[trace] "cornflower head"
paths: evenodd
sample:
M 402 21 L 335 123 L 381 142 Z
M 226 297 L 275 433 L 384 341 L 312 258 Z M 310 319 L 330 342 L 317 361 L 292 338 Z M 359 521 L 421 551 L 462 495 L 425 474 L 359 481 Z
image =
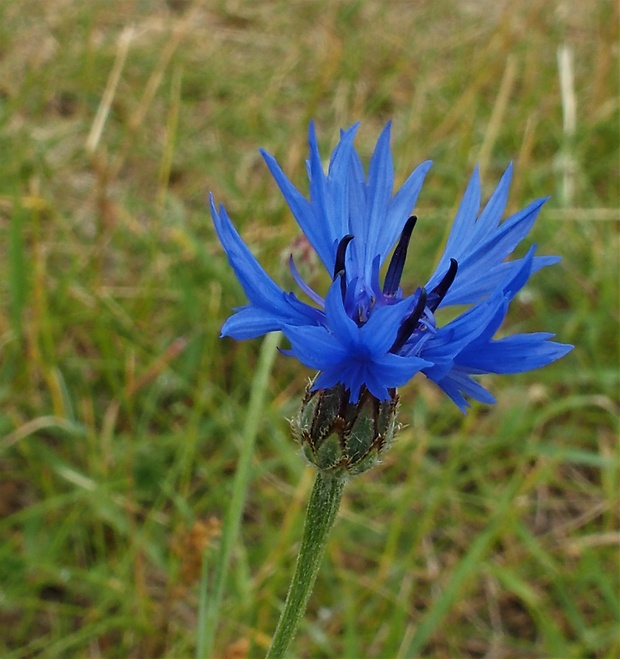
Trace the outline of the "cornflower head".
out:
M 309 461 L 326 473 L 359 474 L 376 464 L 397 429 L 398 389 L 420 372 L 439 386 L 464 413 L 470 405 L 466 397 L 492 404 L 495 398 L 471 376 L 491 373 L 510 374 L 542 367 L 564 356 L 573 346 L 552 342 L 552 334 L 541 332 L 493 338 L 505 318 L 510 303 L 535 271 L 561 260 L 555 256 L 535 256 L 535 244 L 522 258 L 507 260 L 532 227 L 545 198 L 534 201 L 502 222 L 513 168 L 509 166 L 481 212 L 481 187 L 477 168 L 470 179 L 436 270 L 425 284 L 405 294 L 400 282 L 417 216 L 411 215 L 431 161 L 418 165 L 395 194 L 389 122 L 378 139 L 366 174 L 353 144 L 358 124 L 343 132 L 324 172 L 313 123 L 309 128 L 310 155 L 307 164 L 311 198 L 306 199 L 288 179 L 273 156 L 260 150 L 303 233 L 318 255 L 332 281 L 324 299 L 303 280 L 291 256 L 289 262 L 293 278 L 309 303 L 280 288 L 258 263 L 234 227 L 223 206 L 217 208 L 211 195 L 211 212 L 220 241 L 249 301 L 224 323 L 221 335 L 247 340 L 279 329 L 290 342 L 290 349 L 282 351 L 319 372 L 308 386 L 298 415 L 291 422 L 292 432 Z M 452 305 L 465 305 L 468 309 L 443 326 L 437 322 L 436 310 Z
M 396 390 L 420 372 L 441 388 L 464 413 L 469 405 L 466 397 L 493 404 L 495 398 L 471 376 L 490 373 L 512 374 L 544 366 L 568 353 L 573 346 L 552 342 L 552 333 L 515 334 L 498 340 L 493 338 L 506 316 L 510 302 L 535 272 L 560 260 L 557 256 L 535 256 L 535 245 L 521 258 L 507 260 L 519 243 L 527 236 L 546 198 L 534 201 L 502 222 L 513 166 L 509 166 L 482 211 L 479 173 L 476 168 L 463 197 L 437 268 L 424 285 L 404 293 L 400 282 L 416 218 L 411 214 L 431 162 L 424 162 L 413 171 L 395 194 L 389 122 L 378 139 L 366 174 L 353 144 L 359 123 L 342 132 L 325 174 L 313 123 L 308 130 L 310 151 L 307 167 L 310 189 L 309 200 L 289 181 L 273 156 L 260 151 L 298 224 L 326 268 L 332 283 L 324 299 L 303 280 L 290 257 L 290 267 L 294 280 L 309 302 L 302 301 L 294 292 L 283 291 L 263 269 L 239 236 L 223 206 L 217 208 L 211 195 L 211 211 L 216 231 L 249 301 L 224 323 L 221 335 L 246 340 L 280 329 L 291 344 L 285 352 L 318 372 L 309 392 L 341 387 L 349 405 L 355 405 L 366 389 L 378 402 L 394 400 Z M 466 311 L 441 327 L 436 321 L 436 310 L 452 305 L 470 305 Z M 380 273 L 387 262 L 383 281 Z

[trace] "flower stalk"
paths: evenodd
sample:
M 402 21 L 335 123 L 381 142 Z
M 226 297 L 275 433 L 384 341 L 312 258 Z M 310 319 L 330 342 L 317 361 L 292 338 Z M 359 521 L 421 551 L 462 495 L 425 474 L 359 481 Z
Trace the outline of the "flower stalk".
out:
M 301 543 L 294 573 L 287 596 L 286 601 L 266 657 L 272 659 L 283 657 L 295 635 L 300 621 L 303 616 L 319 570 L 329 533 L 337 516 L 347 477 L 346 472 L 330 472 L 318 471 L 308 506 Z

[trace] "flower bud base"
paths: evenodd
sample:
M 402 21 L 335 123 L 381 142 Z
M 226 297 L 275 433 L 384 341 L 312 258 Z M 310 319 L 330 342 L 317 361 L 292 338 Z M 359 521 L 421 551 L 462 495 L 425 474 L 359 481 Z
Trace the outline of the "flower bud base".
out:
M 383 452 L 388 448 L 399 425 L 397 421 L 398 396 L 395 390 L 391 390 L 391 400 L 379 401 L 364 386 L 356 404 L 351 403 L 348 391 L 341 384 L 329 389 L 312 391 L 312 381 L 306 389 L 300 412 L 291 422 L 293 436 L 300 445 L 306 458 L 321 471 L 337 473 L 346 472 L 352 475 L 363 473 L 378 463 Z

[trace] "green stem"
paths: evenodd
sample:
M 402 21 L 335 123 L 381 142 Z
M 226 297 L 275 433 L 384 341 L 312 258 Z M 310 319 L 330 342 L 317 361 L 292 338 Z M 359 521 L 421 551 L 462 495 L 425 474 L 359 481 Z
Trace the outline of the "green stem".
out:
M 271 643 L 266 659 L 275 659 L 283 657 L 297 630 L 300 621 L 304 613 L 319 570 L 328 536 L 336 517 L 342 497 L 346 478 L 344 474 L 333 475 L 318 471 L 308 506 L 301 544 L 293 577 L 288 591 L 287 598 Z

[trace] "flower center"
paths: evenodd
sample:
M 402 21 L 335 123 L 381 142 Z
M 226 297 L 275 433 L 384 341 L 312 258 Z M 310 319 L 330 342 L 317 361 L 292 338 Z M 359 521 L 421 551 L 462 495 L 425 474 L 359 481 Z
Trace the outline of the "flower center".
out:
M 396 339 L 390 349 L 390 353 L 398 353 L 403 347 L 422 323 L 425 315 L 432 316 L 449 290 L 455 279 L 458 269 L 458 262 L 451 258 L 448 270 L 437 286 L 429 294 L 424 287 L 419 290 L 418 298 L 413 310 L 402 322 L 397 333 Z M 413 214 L 406 222 L 389 264 L 383 285 L 382 296 L 378 294 L 384 304 L 391 304 L 395 302 L 399 289 L 408 249 L 413 230 L 417 222 L 417 217 Z M 345 259 L 348 246 L 355 237 L 351 234 L 347 234 L 340 241 L 337 248 L 333 277 L 333 281 L 340 277 L 342 297 L 347 307 L 347 287 Z M 371 309 L 377 301 L 373 295 L 368 303 L 361 305 L 357 304 L 356 322 L 361 326 L 368 320 Z

